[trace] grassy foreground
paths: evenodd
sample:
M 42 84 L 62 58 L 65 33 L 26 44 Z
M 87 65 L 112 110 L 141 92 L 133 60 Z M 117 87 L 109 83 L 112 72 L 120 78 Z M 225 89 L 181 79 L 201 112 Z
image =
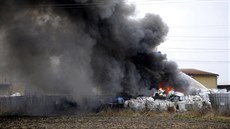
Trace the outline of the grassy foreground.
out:
M 151 111 L 135 112 L 131 110 L 114 110 L 108 109 L 96 114 L 90 114 L 70 116 L 64 116 L 42 117 L 21 117 L 13 116 L 9 117 L 5 116 L 0 117 L 0 128 L 21 128 L 25 129 L 29 128 L 48 129 L 67 129 L 71 128 L 82 129 L 125 129 L 169 129 L 167 128 L 176 129 L 203 129 L 201 128 L 210 129 L 229 129 L 230 125 L 230 117 L 222 116 L 217 115 L 212 113 L 202 114 L 196 112 L 176 113 L 167 113 L 169 112 L 156 113 Z

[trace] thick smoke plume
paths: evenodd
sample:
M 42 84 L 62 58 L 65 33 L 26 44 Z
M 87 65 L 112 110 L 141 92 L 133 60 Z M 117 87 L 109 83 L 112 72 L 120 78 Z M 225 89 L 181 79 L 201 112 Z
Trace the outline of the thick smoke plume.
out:
M 148 14 L 142 19 L 135 20 L 128 17 L 134 15 L 135 5 L 127 5 L 124 0 L 38 0 L 34 1 L 30 0 L 5 0 L 0 2 L 0 48 L 1 52 L 0 59 L 1 59 L 0 68 L 1 72 L 9 74 L 11 78 L 25 85 L 27 89 L 34 89 L 34 91 L 44 94 L 65 94 L 70 95 L 80 103 L 84 103 L 89 102 L 99 96 L 106 96 L 110 98 L 119 95 L 125 95 L 136 96 L 144 93 L 145 90 L 157 87 L 158 83 L 163 83 L 178 88 L 183 88 L 184 82 L 179 79 L 177 65 L 173 62 L 167 61 L 166 56 L 156 51 L 156 47 L 163 41 L 168 32 L 168 28 L 162 21 L 158 15 Z

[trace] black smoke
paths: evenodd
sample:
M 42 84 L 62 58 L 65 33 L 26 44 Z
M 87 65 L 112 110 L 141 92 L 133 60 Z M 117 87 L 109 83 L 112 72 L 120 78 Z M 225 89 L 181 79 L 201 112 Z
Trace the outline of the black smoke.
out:
M 0 69 L 2 73 L 6 73 L 17 82 L 21 85 L 25 85 L 27 89 L 33 89 L 37 92 L 47 94 L 67 94 L 71 96 L 81 103 L 89 103 L 97 97 L 102 95 L 110 98 L 122 94 L 126 94 L 132 96 L 136 96 L 142 93 L 146 89 L 156 88 L 158 84 L 163 82 L 167 85 L 171 85 L 177 88 L 186 88 L 179 77 L 177 66 L 174 62 L 167 61 L 166 56 L 157 51 L 157 46 L 163 42 L 168 32 L 168 27 L 157 14 L 147 14 L 143 19 L 137 20 L 130 18 L 134 14 L 135 6 L 126 4 L 125 0 L 38 0 L 34 1 L 30 0 L 2 0 L 0 3 L 0 43 L 1 57 Z

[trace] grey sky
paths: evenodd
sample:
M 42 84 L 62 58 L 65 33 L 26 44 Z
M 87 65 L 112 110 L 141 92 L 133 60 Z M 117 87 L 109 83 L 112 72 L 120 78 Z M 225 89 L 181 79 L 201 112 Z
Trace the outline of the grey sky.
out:
M 137 7 L 137 12 L 135 17 L 140 18 L 144 16 L 144 14 L 149 12 L 152 13 L 159 14 L 165 22 L 169 27 L 169 33 L 167 39 L 164 43 L 160 45 L 159 50 L 167 54 L 169 60 L 173 60 L 177 62 L 178 66 L 181 68 L 194 68 L 211 72 L 219 74 L 218 84 L 230 84 L 230 18 L 230 0 L 128 0 L 135 3 Z

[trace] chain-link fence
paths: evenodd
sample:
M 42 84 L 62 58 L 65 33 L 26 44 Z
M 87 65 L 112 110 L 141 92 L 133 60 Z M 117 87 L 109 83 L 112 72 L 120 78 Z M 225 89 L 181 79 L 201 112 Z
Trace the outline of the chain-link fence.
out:
M 65 96 L 17 96 L 15 97 L 0 97 L 0 115 L 22 115 L 39 116 L 41 115 L 45 116 L 49 115 L 68 114 L 74 114 L 74 112 L 76 112 L 78 108 L 78 104 L 70 98 L 69 98 Z
M 212 108 L 219 113 L 229 113 L 230 111 L 230 93 L 211 93 L 213 94 L 209 94 L 211 105 L 212 103 Z

